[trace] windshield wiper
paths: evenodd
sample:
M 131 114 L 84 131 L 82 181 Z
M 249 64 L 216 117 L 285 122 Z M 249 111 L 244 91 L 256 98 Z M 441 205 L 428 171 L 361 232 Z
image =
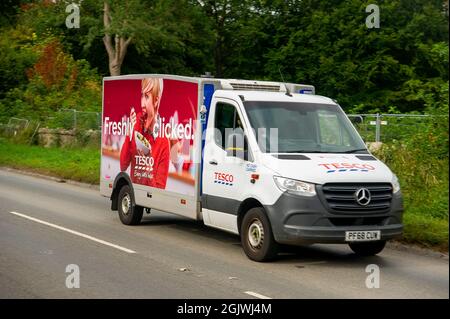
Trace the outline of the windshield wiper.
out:
M 363 151 L 367 152 L 367 149 L 363 148 L 359 149 L 355 149 L 341 152 L 342 153 L 354 153 L 358 152 Z

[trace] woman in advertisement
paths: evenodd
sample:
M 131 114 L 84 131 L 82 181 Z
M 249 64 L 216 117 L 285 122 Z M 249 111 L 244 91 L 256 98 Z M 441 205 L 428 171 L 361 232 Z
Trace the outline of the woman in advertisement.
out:
M 133 107 L 130 112 L 130 128 L 127 132 L 120 154 L 120 167 L 121 171 L 125 171 L 131 164 L 130 171 L 130 176 L 133 183 L 164 189 L 166 186 L 169 168 L 170 152 L 170 147 L 169 140 L 160 133 L 160 127 L 161 123 L 159 115 L 159 109 L 163 88 L 163 80 L 158 78 L 144 78 L 141 83 L 141 112 L 136 112 Z

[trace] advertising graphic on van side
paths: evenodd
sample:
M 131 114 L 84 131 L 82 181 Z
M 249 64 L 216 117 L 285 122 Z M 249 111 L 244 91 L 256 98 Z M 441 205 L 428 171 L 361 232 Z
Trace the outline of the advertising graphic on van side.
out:
M 104 178 L 117 176 L 118 172 L 126 172 L 133 183 L 163 189 L 177 193 L 189 195 L 193 195 L 195 191 L 195 166 L 193 166 L 195 125 L 197 115 L 198 87 L 196 83 L 181 82 L 174 79 L 150 78 L 132 79 L 105 82 L 104 89 L 104 105 L 102 137 L 102 154 L 104 158 L 101 169 Z

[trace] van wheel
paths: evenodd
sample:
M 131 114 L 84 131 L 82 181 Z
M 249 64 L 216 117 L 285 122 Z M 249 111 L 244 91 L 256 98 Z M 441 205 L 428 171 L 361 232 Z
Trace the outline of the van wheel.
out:
M 351 249 L 352 249 L 354 253 L 360 256 L 372 256 L 377 254 L 381 252 L 384 248 L 386 244 L 386 241 L 376 241 L 376 242 L 354 243 L 350 243 L 349 245 Z
M 143 207 L 135 205 L 133 194 L 129 185 L 124 185 L 120 190 L 118 198 L 118 207 L 119 217 L 122 223 L 126 225 L 135 225 L 139 224 L 142 218 L 143 212 Z
M 241 242 L 245 253 L 250 259 L 258 262 L 271 260 L 277 255 L 278 249 L 278 245 L 274 239 L 270 223 L 262 207 L 257 207 L 249 210 L 244 217 L 241 226 Z

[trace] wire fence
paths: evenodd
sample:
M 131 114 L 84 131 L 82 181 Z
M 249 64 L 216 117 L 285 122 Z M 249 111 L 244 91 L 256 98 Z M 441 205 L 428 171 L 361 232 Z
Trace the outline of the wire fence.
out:
M 431 115 L 395 114 L 348 114 L 348 116 L 365 142 L 389 142 L 395 139 L 400 140 L 407 138 L 423 130 L 437 118 Z M 102 121 L 100 112 L 83 112 L 72 109 L 62 109 L 53 115 L 39 122 L 21 118 L 10 118 L 8 122 L 4 124 L 0 124 L 0 133 L 5 136 L 13 136 L 25 129 L 36 131 L 40 128 L 61 129 L 76 131 L 101 130 Z
M 74 109 L 61 109 L 61 110 L 45 120 L 41 124 L 42 127 L 55 128 L 61 128 L 69 130 L 100 130 L 101 128 L 102 121 L 100 112 L 86 112 L 78 111 Z
M 8 121 L 7 123 L 0 123 L 0 131 L 1 135 L 6 136 L 8 137 L 17 135 L 20 132 L 26 129 L 30 126 L 30 121 L 26 119 L 11 117 Z
M 400 114 L 348 114 L 355 127 L 366 142 L 389 142 L 393 140 L 402 140 L 412 136 L 422 131 L 436 120 L 436 116 L 430 115 Z

